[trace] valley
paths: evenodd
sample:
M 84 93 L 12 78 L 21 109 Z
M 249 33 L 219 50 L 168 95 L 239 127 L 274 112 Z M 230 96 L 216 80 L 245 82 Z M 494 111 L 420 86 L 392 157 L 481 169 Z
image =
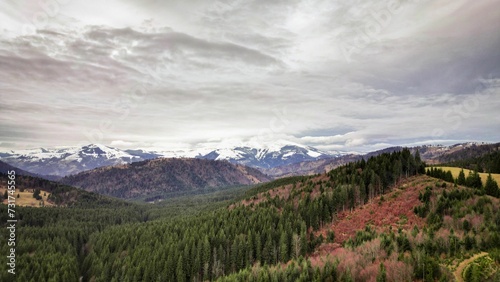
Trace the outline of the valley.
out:
M 247 185 L 196 190 L 172 190 L 170 196 L 150 201 L 143 197 L 131 202 L 108 198 L 52 182 L 27 176 L 20 177 L 19 183 L 28 187 L 41 187 L 57 196 L 59 204 L 49 208 L 18 207 L 23 245 L 17 252 L 21 279 L 73 281 L 80 279 L 84 281 L 261 281 L 266 279 L 320 281 L 371 281 L 385 277 L 386 281 L 441 280 L 451 281 L 459 268 L 464 270 L 460 277 L 466 281 L 478 276 L 485 281 L 496 281 L 500 275 L 499 226 L 500 200 L 484 194 L 481 189 L 459 186 L 425 175 L 425 163 L 408 148 L 343 165 L 328 172 L 309 176 L 288 177 L 262 183 L 253 182 L 260 174 L 249 177 L 248 169 L 241 166 L 233 170 L 234 165 L 227 162 L 194 159 L 189 161 L 166 159 L 99 169 L 88 172 L 91 180 L 113 179 L 112 175 L 99 176 L 95 173 L 116 173 L 122 184 L 144 176 L 167 172 L 169 162 L 175 162 L 175 176 L 183 176 L 188 164 L 200 176 L 206 174 L 217 177 L 209 168 L 228 169 L 227 174 L 246 172 Z M 480 252 L 487 254 L 483 260 L 466 260 Z M 0 217 L 4 220 L 5 206 L 0 204 Z M 60 248 L 49 247 L 53 240 L 58 240 Z M 53 271 L 47 267 L 55 265 L 59 271 Z M 117 181 L 105 185 L 116 186 L 121 184 Z M 0 275 L 3 282 L 10 277 Z M 25 271 L 27 264 L 32 271 Z
M 378 1 L 305 0 L 283 1 L 221 0 L 155 1 L 123 0 L 111 1 L 11 1 L 0 1 L 0 239 L 0 282 L 463 282 L 500 282 L 500 15 L 500 0 Z

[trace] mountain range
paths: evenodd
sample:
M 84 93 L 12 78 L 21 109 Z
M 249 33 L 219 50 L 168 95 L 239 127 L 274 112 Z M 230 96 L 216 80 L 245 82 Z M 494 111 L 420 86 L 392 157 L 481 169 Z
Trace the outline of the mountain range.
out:
M 332 154 L 320 151 L 314 148 L 297 144 L 284 142 L 268 146 L 258 146 L 254 147 L 244 146 L 239 146 L 231 148 L 217 148 L 182 151 L 151 151 L 142 149 L 128 150 L 122 150 L 98 144 L 92 144 L 81 147 L 54 148 L 52 149 L 42 148 L 27 150 L 12 151 L 0 153 L 0 159 L 6 163 L 27 171 L 41 175 L 50 175 L 62 177 L 100 167 L 118 165 L 165 157 L 187 158 L 195 158 L 213 160 L 226 160 L 232 163 L 245 165 L 261 169 L 267 169 L 307 161 L 311 161 L 339 157 L 341 153 Z
M 157 158 L 193 158 L 213 160 L 226 160 L 234 164 L 239 164 L 259 169 L 263 173 L 274 178 L 295 175 L 306 175 L 322 173 L 349 162 L 382 154 L 402 150 L 400 146 L 391 147 L 365 154 L 336 152 L 324 152 L 312 147 L 285 141 L 280 141 L 276 143 L 264 145 L 255 145 L 244 144 L 219 148 L 205 148 L 181 151 L 160 151 L 140 149 L 132 149 L 124 150 L 97 144 L 92 144 L 80 147 L 52 148 L 43 148 L 4 152 L 0 152 L 0 160 L 8 164 L 34 174 L 41 175 L 47 179 L 54 180 L 69 175 L 105 166 L 122 165 Z M 494 150 L 500 145 L 469 142 L 449 146 L 439 145 L 426 145 L 409 148 L 413 153 L 418 150 L 423 160 L 431 164 L 443 163 L 478 156 L 488 151 Z

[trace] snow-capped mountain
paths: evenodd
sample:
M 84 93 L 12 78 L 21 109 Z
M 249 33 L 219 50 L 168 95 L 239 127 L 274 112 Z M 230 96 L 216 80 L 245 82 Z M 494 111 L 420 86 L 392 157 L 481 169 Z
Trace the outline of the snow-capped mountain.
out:
M 104 166 L 116 165 L 129 163 L 162 157 L 181 157 L 220 160 L 226 160 L 230 162 L 257 168 L 271 168 L 306 161 L 337 157 L 337 154 L 329 154 L 318 150 L 314 148 L 293 143 L 278 142 L 268 145 L 246 145 L 223 148 L 199 148 L 194 150 L 176 151 L 151 151 L 143 149 L 123 150 L 102 145 L 89 145 L 78 148 L 73 147 L 48 149 L 44 148 L 14 151 L 0 153 L 0 160 L 30 172 L 42 175 L 51 175 L 64 176 Z
M 341 153 L 331 154 L 320 151 L 314 148 L 293 143 L 291 144 L 275 144 L 271 146 L 254 147 L 244 146 L 232 148 L 216 149 L 204 155 L 197 156 L 197 158 L 220 160 L 228 160 L 229 162 L 236 163 L 258 168 L 270 168 L 292 164 L 306 161 L 310 161 L 337 157 Z
M 95 145 L 91 144 L 80 148 L 60 148 L 48 149 L 42 148 L 29 150 L 11 151 L 0 154 L 0 159 L 9 164 L 20 168 L 27 171 L 41 175 L 50 175 L 63 176 L 76 173 L 87 170 L 93 169 L 98 167 L 129 163 L 144 160 L 141 156 L 134 155 L 118 149 L 112 148 L 102 145 Z
M 281 140 L 272 143 L 264 144 L 246 143 L 232 144 L 225 146 L 219 145 L 217 149 L 210 146 L 189 150 L 175 151 L 154 151 L 145 149 L 123 150 L 102 145 L 90 145 L 78 147 L 53 148 L 49 149 L 43 148 L 4 152 L 0 152 L 0 160 L 10 165 L 34 174 L 49 176 L 65 176 L 104 166 L 118 165 L 157 158 L 195 158 L 215 160 L 226 160 L 230 162 L 257 168 L 269 175 L 280 175 L 284 170 L 287 174 L 291 169 L 301 174 L 316 173 L 325 169 L 314 167 L 314 164 L 331 169 L 336 163 L 343 163 L 342 158 L 352 161 L 358 159 L 351 154 L 336 152 L 323 152 L 311 147 L 291 142 Z M 462 155 L 470 157 L 481 151 L 480 148 L 486 148 L 491 145 L 471 143 L 466 143 L 449 146 L 438 145 L 413 147 L 414 151 L 418 149 L 422 159 L 430 163 L 438 163 L 458 159 Z M 385 152 L 401 150 L 401 147 L 391 147 L 383 150 L 366 154 L 365 158 Z M 302 162 L 309 162 L 303 166 Z M 308 172 L 307 167 L 311 167 Z M 279 172 L 271 172 L 275 170 Z

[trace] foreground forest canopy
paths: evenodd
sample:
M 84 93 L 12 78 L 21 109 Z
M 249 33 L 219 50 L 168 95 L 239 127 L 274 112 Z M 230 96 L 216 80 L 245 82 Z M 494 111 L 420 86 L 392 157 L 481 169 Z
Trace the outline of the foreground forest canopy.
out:
M 19 218 L 16 281 L 96 281 L 376 281 L 453 281 L 457 276 L 469 281 L 500 281 L 500 205 L 498 195 L 488 195 L 484 186 L 474 185 L 472 179 L 463 183 L 439 175 L 427 176 L 425 166 L 418 153 L 412 155 L 408 149 L 399 152 L 389 153 L 345 165 L 322 175 L 284 178 L 252 188 L 235 191 L 232 200 L 205 195 L 198 208 L 182 215 L 179 208 L 194 200 L 189 198 L 159 206 L 129 204 L 116 200 L 96 205 L 85 203 L 73 207 L 39 208 L 17 208 Z M 6 264 L 1 264 L 0 281 L 13 281 L 13 277 L 6 271 Z M 0 208 L 0 220 L 6 222 L 6 208 L 3 204 Z M 1 245 L 2 252 L 7 253 L 7 245 Z M 2 236 L 8 235 L 2 227 Z

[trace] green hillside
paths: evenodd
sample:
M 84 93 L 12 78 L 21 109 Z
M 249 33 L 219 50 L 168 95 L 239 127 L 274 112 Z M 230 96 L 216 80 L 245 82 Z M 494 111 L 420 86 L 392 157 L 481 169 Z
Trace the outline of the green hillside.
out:
M 451 281 L 459 268 L 463 271 L 458 275 L 468 281 L 497 281 L 500 258 L 500 199 L 485 195 L 484 189 L 459 186 L 425 175 L 424 163 L 405 149 L 400 152 L 389 153 L 345 165 L 327 173 L 313 176 L 285 178 L 251 188 L 242 188 L 227 198 L 216 193 L 171 199 L 159 205 L 114 205 L 90 208 L 19 208 L 20 219 L 18 257 L 18 278 L 22 281 L 76 281 L 80 276 L 83 281 L 373 281 Z M 0 280 L 7 281 L 6 265 L 1 265 Z M 182 207 L 190 208 L 183 215 Z

